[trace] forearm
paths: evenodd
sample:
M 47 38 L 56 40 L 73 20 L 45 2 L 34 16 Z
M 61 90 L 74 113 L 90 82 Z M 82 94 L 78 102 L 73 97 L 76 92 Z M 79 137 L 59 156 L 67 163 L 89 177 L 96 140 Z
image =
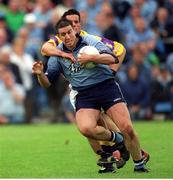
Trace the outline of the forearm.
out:
M 37 74 L 37 78 L 38 80 L 40 85 L 45 88 L 48 88 L 51 84 L 47 77 L 44 73 L 40 73 L 42 74 Z
M 48 56 L 62 56 L 63 54 L 63 52 L 59 49 L 54 46 L 52 46 L 54 45 L 48 42 L 47 42 L 45 43 L 44 43 L 41 49 L 41 53 L 44 57 L 45 55 Z
M 117 64 L 110 64 L 110 68 L 114 71 L 118 71 L 118 70 L 122 64 L 125 58 L 126 53 L 126 49 L 124 48 L 123 47 L 123 51 L 118 57 L 119 63 Z
M 57 48 L 52 44 L 48 42 L 44 43 L 41 49 L 41 54 L 44 56 L 59 56 L 64 58 L 67 59 L 72 60 L 70 61 L 75 62 L 75 59 L 72 53 L 68 53 L 64 52 Z
M 114 58 L 112 55 L 108 54 L 100 54 L 98 55 L 91 55 L 91 61 L 94 62 L 98 64 L 100 63 L 101 64 L 107 64 L 108 65 L 117 63 L 116 62 L 115 56 Z

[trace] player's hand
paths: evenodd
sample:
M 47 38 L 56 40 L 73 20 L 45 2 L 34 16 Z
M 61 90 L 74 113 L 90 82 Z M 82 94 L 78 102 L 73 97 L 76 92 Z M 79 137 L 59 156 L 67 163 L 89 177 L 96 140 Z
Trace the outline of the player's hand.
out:
M 42 74 L 43 73 L 44 65 L 43 67 L 43 62 L 42 61 L 38 61 L 34 63 L 32 67 L 32 73 L 38 75 Z
M 62 56 L 64 58 L 66 58 L 73 62 L 77 61 L 76 60 L 73 55 L 72 53 L 63 53 Z
M 89 62 L 92 61 L 94 55 L 89 55 L 85 53 L 80 53 L 78 56 L 77 61 L 82 65 L 84 65 Z

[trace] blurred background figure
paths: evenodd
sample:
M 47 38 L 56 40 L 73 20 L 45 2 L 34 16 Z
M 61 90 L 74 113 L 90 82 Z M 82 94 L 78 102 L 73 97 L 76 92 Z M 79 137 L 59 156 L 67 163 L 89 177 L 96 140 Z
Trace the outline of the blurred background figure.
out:
M 7 35 L 9 35 L 7 37 L 7 41 L 10 42 L 12 42 L 14 35 L 13 33 L 7 24 L 6 18 L 4 13 L 0 13 L 0 28 L 1 28 L 5 30 Z
M 172 102 L 172 97 L 173 79 L 170 73 L 164 64 L 163 63 L 160 67 L 159 71 L 158 69 L 158 74 L 156 78 L 154 79 L 153 80 L 151 86 L 152 108 L 154 114 L 163 114 L 166 116 L 163 118 L 167 118 L 167 119 L 171 118 L 172 113 L 173 109 Z
M 76 5 L 77 10 L 81 11 L 85 11 L 88 12 L 87 15 L 87 29 L 85 29 L 89 32 L 87 33 L 92 33 L 94 35 L 100 35 L 96 33 L 99 31 L 98 30 L 96 24 L 96 20 L 95 22 L 96 17 L 100 11 L 101 7 L 101 4 L 103 4 L 98 2 L 100 1 L 96 0 L 87 0 L 85 1 L 81 1 L 78 3 Z
M 0 48 L 1 48 L 5 46 L 6 46 L 10 47 L 10 43 L 8 41 L 8 36 L 6 30 L 4 28 L 0 28 Z
M 149 87 L 145 81 L 139 76 L 139 69 L 137 65 L 133 63 L 134 64 L 130 64 L 127 69 L 127 79 L 121 84 L 122 90 L 123 93 L 127 102 L 132 119 L 135 120 L 151 119 L 151 112 L 149 107 L 150 99 L 150 91 Z
M 0 89 L 0 100 L 1 104 L 0 113 L 0 122 L 3 123 L 24 123 L 25 121 L 25 110 L 24 106 L 25 92 L 24 88 L 20 85 L 16 83 L 13 75 L 10 71 L 6 70 L 3 74 L 1 78 Z
M 41 58 L 42 60 L 40 53 L 40 47 L 43 41 L 43 29 L 39 27 L 38 28 L 36 16 L 32 13 L 28 14 L 26 14 L 24 18 L 25 27 L 27 30 L 28 35 L 26 36 L 28 36 L 27 41 L 25 47 L 26 52 L 32 55 L 32 57 L 37 58 L 35 59 Z
M 35 16 L 36 20 L 36 26 L 40 28 L 42 30 L 50 21 L 51 14 L 52 4 L 50 0 L 36 0 L 36 2 L 35 7 L 33 11 L 33 15 Z
M 4 46 L 4 47 L 0 49 L 0 64 L 4 65 L 4 67 L 10 70 L 13 74 L 15 78 L 15 81 L 19 84 L 23 85 L 22 80 L 22 76 L 21 78 L 22 74 L 21 75 L 20 70 L 18 66 L 19 65 L 17 65 L 11 61 L 11 53 L 12 49 L 8 47 Z
M 7 24 L 11 31 L 12 31 L 15 35 L 22 26 L 24 21 L 23 22 L 24 18 L 24 14 L 25 15 L 20 8 L 20 1 L 18 0 L 9 0 L 8 3 L 6 15 L 6 18 Z
M 134 22 L 134 29 L 130 31 L 127 35 L 127 40 L 126 38 L 128 48 L 131 50 L 135 49 L 135 46 L 138 44 L 136 43 L 145 42 L 148 44 L 149 48 L 150 51 L 154 50 L 154 49 L 156 45 L 156 36 L 149 26 L 147 24 L 144 18 L 140 17 L 138 18 L 136 18 Z
M 51 18 L 47 25 L 43 28 L 43 37 L 44 41 L 46 41 L 50 39 L 52 37 L 50 36 L 54 36 L 56 33 L 55 32 L 55 28 L 54 28 L 57 22 L 60 18 L 60 17 L 57 12 L 56 10 L 55 10 L 51 12 Z

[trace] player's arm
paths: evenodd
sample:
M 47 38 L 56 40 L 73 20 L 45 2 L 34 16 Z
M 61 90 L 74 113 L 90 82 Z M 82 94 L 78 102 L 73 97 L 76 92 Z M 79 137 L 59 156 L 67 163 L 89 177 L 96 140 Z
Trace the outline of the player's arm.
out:
M 126 50 L 124 46 L 122 46 L 124 45 L 116 41 L 112 41 L 106 38 L 102 37 L 102 38 L 98 36 L 95 36 L 95 38 L 99 40 L 105 44 L 108 48 L 110 48 L 114 55 L 118 58 L 119 62 L 120 63 L 115 64 L 111 64 L 110 67 L 112 70 L 117 71 L 120 67 L 124 60 L 126 54 Z
M 89 62 L 94 62 L 98 64 L 108 64 L 106 65 L 114 64 L 115 62 L 115 57 L 110 54 L 102 53 L 104 54 L 92 55 L 88 55 L 84 53 L 82 53 L 81 56 L 78 57 L 78 62 L 82 65 L 83 65 Z
M 44 74 L 43 69 L 44 69 L 43 62 L 42 61 L 38 61 L 34 63 L 32 69 L 32 73 L 36 75 L 40 85 L 45 88 L 48 88 L 51 84 L 46 75 Z
M 119 63 L 117 64 L 113 64 L 109 65 L 112 70 L 116 72 L 118 71 L 125 58 L 126 52 L 126 50 L 123 45 L 122 49 L 122 53 L 118 56 L 117 57 L 119 61 Z
M 73 53 L 66 53 L 57 48 L 56 48 L 60 42 L 59 41 L 55 36 L 53 39 L 51 39 L 43 44 L 41 48 L 41 54 L 44 56 L 58 56 L 69 59 L 73 62 L 75 61 L 75 59 L 72 54 Z

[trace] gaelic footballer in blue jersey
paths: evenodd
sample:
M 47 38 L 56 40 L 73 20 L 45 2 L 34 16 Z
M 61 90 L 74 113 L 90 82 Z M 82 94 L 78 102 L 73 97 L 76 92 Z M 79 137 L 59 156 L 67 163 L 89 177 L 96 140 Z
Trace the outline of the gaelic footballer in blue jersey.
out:
M 149 172 L 145 167 L 140 148 L 139 141 L 133 128 L 126 105 L 124 102 L 121 91 L 118 84 L 114 82 L 113 76 L 107 64 L 114 64 L 117 62 L 117 58 L 112 55 L 105 45 L 100 43 L 100 41 L 96 42 L 92 36 L 88 37 L 84 39 L 80 36 L 77 38 L 73 29 L 70 21 L 61 18 L 57 25 L 58 35 L 62 42 L 58 48 L 63 48 L 72 52 L 74 57 L 84 42 L 85 40 L 89 45 L 93 45 L 101 51 L 104 50 L 103 54 L 93 55 L 89 55 L 83 54 L 76 60 L 82 65 L 90 61 L 92 61 L 100 65 L 89 70 L 95 71 L 95 75 L 93 72 L 92 76 L 86 71 L 89 69 L 82 69 L 78 72 L 71 72 L 69 69 L 69 63 L 68 63 L 60 57 L 51 57 L 48 62 L 47 77 L 43 72 L 43 63 L 37 62 L 33 66 L 33 73 L 37 74 L 38 79 L 40 83 L 43 87 L 49 87 L 54 80 L 55 77 L 61 73 L 67 78 L 72 85 L 72 87 L 78 91 L 76 102 L 76 122 L 77 126 L 81 133 L 86 137 L 96 140 L 110 141 L 114 142 L 115 141 L 120 144 L 124 141 L 123 136 L 119 133 L 114 132 L 109 130 L 102 127 L 97 124 L 97 120 L 99 116 L 101 107 L 106 112 L 118 126 L 125 138 L 127 142 L 128 148 L 130 152 L 135 165 L 134 171 L 141 172 Z M 99 73 L 97 68 L 103 73 Z M 101 74 L 102 78 L 99 78 Z
M 55 47 L 58 46 L 61 41 L 57 35 L 56 36 L 52 36 L 50 40 L 48 42 L 44 43 L 41 50 L 42 54 L 42 55 L 51 56 L 60 56 L 68 59 L 72 61 L 73 62 L 75 62 L 75 59 L 71 53 L 67 53 L 60 50 Z M 126 51 L 123 45 L 115 41 L 113 42 L 105 38 L 97 37 L 99 36 L 95 36 L 93 37 L 103 42 L 107 47 L 111 49 L 116 56 L 117 56 L 119 60 L 119 64 L 111 64 L 110 67 L 113 71 L 115 73 L 119 68 L 124 59 Z M 99 152 L 98 149 L 98 143 L 96 140 L 95 142 L 88 139 L 89 143 L 94 151 L 98 156 L 99 153 L 99 159 L 97 164 L 100 164 L 100 161 L 104 161 L 101 159 L 105 159 L 105 153 L 108 154 L 112 154 L 112 152 L 116 151 L 118 147 L 117 147 L 116 143 L 109 142 L 105 141 L 99 141 L 99 143 L 103 150 L 101 154 L 99 149 Z M 74 9 L 70 9 L 64 13 L 63 17 L 71 21 L 73 25 L 73 27 L 76 33 L 82 35 L 80 36 L 84 36 L 88 34 L 88 33 L 82 30 L 81 31 L 80 18 L 80 13 Z M 119 132 L 118 128 L 115 124 L 106 114 L 102 113 L 98 121 L 99 124 L 104 127 L 111 127 L 111 129 L 117 132 Z M 116 161 L 117 168 L 123 167 L 123 166 L 128 159 L 129 159 L 129 154 L 127 150 L 126 153 L 123 153 L 123 148 L 120 148 L 121 154 L 122 155 L 123 154 L 126 156 L 122 156 L 121 157 L 121 163 L 120 163 Z M 103 168 L 102 167 L 100 171 L 99 169 L 99 173 L 114 172 L 114 168 L 111 164 L 109 165 L 106 163 Z M 123 158 L 123 157 L 127 160 L 122 160 Z

